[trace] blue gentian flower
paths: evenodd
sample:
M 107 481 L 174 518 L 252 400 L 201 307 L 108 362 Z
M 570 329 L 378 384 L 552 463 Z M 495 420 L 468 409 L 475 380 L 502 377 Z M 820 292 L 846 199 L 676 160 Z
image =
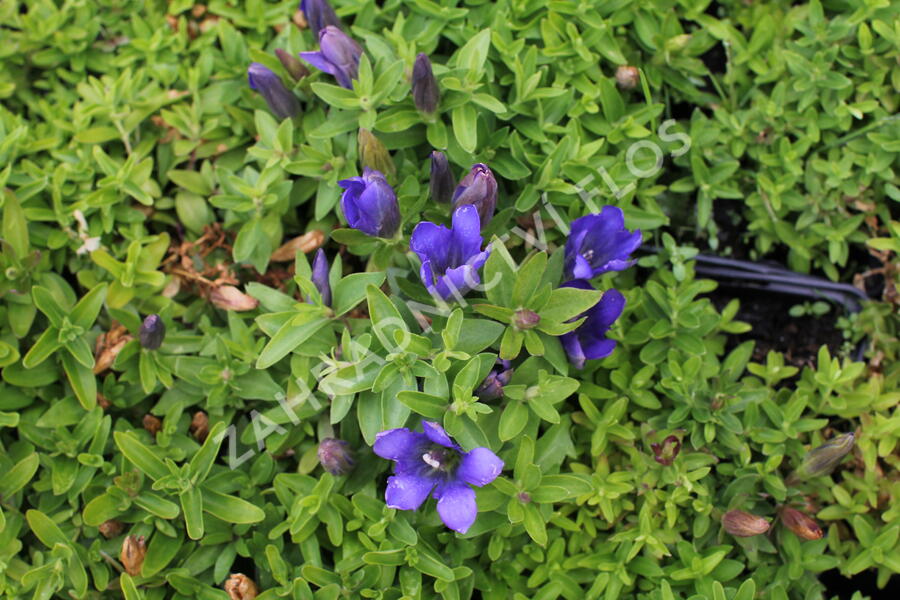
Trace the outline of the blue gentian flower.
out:
M 481 227 L 485 227 L 489 223 L 493 216 L 497 200 L 497 182 L 490 168 L 486 164 L 479 163 L 472 166 L 469 173 L 464 176 L 454 192 L 452 200 L 454 208 L 464 205 L 474 205 L 477 209 L 480 219 Z
M 286 88 L 281 80 L 273 71 L 261 64 L 253 62 L 248 68 L 248 83 L 252 89 L 259 92 L 265 99 L 270 109 L 275 116 L 282 120 L 286 118 L 296 116 L 300 110 L 300 106 L 296 97 Z
M 362 175 L 339 181 L 338 184 L 345 189 L 341 199 L 342 209 L 350 227 L 357 229 L 370 236 L 385 238 L 393 238 L 400 227 L 400 215 L 396 194 L 381 172 L 365 167 Z
M 454 296 L 460 297 L 481 283 L 477 272 L 488 258 L 490 249 L 481 250 L 482 242 L 478 212 L 474 206 L 466 205 L 455 209 L 452 219 L 452 229 L 429 222 L 419 223 L 413 231 L 410 241 L 410 249 L 418 255 L 421 261 L 420 276 L 423 283 L 430 293 L 447 300 Z
M 562 335 L 560 339 L 571 363 L 578 369 L 583 369 L 586 359 L 598 359 L 606 357 L 613 352 L 616 342 L 607 338 L 606 333 L 621 314 L 625 305 L 625 300 L 621 293 L 614 289 L 609 289 L 604 292 L 600 300 L 591 308 L 577 318 L 588 317 L 576 330 Z M 563 287 L 571 287 L 588 290 L 594 289 L 587 281 L 577 279 L 563 284 Z
M 431 493 L 437 501 L 437 510 L 446 527 L 465 534 L 477 517 L 476 494 L 470 486 L 480 487 L 490 483 L 500 474 L 504 466 L 503 461 L 488 448 L 479 447 L 465 453 L 437 422 L 423 421 L 424 434 L 404 428 L 393 429 L 377 434 L 373 449 L 378 456 L 395 461 L 394 475 L 388 479 L 385 500 L 389 507 L 402 510 L 417 510 Z
M 332 303 L 332 293 L 329 280 L 329 264 L 323 249 L 319 248 L 313 262 L 311 272 L 311 280 L 321 296 L 323 304 L 330 307 Z
M 624 226 L 624 216 L 622 210 L 613 206 L 604 206 L 600 213 L 587 215 L 572 222 L 570 234 L 565 246 L 565 274 L 571 279 L 588 279 L 609 271 L 619 271 L 627 268 L 634 262 L 628 258 L 640 244 L 642 239 L 640 229 L 630 233 Z
M 495 366 L 474 392 L 477 397 L 481 400 L 495 400 L 501 398 L 503 394 L 503 387 L 509 383 L 513 374 L 513 370 L 509 360 L 498 359 Z
M 302 0 L 300 4 L 300 10 L 302 10 L 310 29 L 314 35 L 318 35 L 320 31 L 329 25 L 339 27 L 340 22 L 334 10 L 326 0 Z
M 362 54 L 362 49 L 359 44 L 334 25 L 328 25 L 319 31 L 319 39 L 320 51 L 308 52 L 301 52 L 300 57 L 321 70 L 334 76 L 340 86 L 352 90 L 352 80 L 357 79 L 359 61 Z

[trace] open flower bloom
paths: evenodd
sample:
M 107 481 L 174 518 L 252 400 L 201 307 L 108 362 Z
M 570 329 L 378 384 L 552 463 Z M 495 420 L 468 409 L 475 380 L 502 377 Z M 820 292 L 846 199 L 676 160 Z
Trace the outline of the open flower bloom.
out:
M 586 215 L 572 222 L 570 234 L 565 246 L 565 272 L 569 279 L 588 279 L 609 271 L 619 271 L 628 268 L 633 262 L 629 256 L 641 244 L 642 238 L 640 230 L 629 232 L 624 226 L 624 215 L 620 208 L 605 205 L 599 214 Z
M 300 57 L 321 70 L 334 76 L 340 86 L 352 90 L 352 80 L 357 78 L 359 61 L 362 54 L 362 49 L 359 44 L 338 28 L 332 25 L 328 25 L 319 31 L 319 39 L 320 51 L 306 52 L 301 52 Z
M 478 271 L 488 258 L 490 249 L 481 250 L 482 241 L 480 222 L 477 207 L 470 205 L 465 205 L 455 209 L 452 219 L 452 229 L 429 222 L 419 223 L 413 231 L 410 241 L 410 249 L 418 255 L 421 261 L 420 276 L 425 286 L 432 295 L 437 295 L 446 300 L 455 295 L 461 296 L 480 284 Z
M 559 337 L 572 365 L 579 369 L 583 368 L 586 360 L 603 358 L 611 354 L 615 347 L 616 342 L 607 338 L 606 333 L 621 314 L 625 305 L 625 300 L 621 293 L 614 289 L 609 289 L 604 292 L 602 297 L 594 306 L 578 317 L 587 317 L 585 321 L 574 331 L 564 334 Z M 585 280 L 574 280 L 563 284 L 563 287 L 572 287 L 589 290 L 594 288 Z
M 345 189 L 341 199 L 342 209 L 350 227 L 357 229 L 370 236 L 385 238 L 392 238 L 397 232 L 400 225 L 400 215 L 396 194 L 381 172 L 365 167 L 362 175 L 339 181 L 338 184 Z
M 489 449 L 481 446 L 465 453 L 437 422 L 422 421 L 424 433 L 415 432 L 405 428 L 397 428 L 379 433 L 373 446 L 374 452 L 381 457 L 395 461 L 394 475 L 389 478 L 385 498 L 388 507 L 403 510 L 417 510 L 431 493 L 437 501 L 437 510 L 446 527 L 465 534 L 477 518 L 477 508 L 474 491 L 470 486 L 483 486 L 492 482 L 502 471 L 505 463 Z

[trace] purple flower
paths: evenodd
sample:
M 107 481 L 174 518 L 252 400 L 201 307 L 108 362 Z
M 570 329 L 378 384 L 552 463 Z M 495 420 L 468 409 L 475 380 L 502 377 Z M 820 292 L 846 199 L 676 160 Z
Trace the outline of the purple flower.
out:
M 260 63 L 252 63 L 248 68 L 248 82 L 251 88 L 259 92 L 265 99 L 270 109 L 275 116 L 282 120 L 286 118 L 295 116 L 300 112 L 300 107 L 296 97 L 286 88 L 278 76 L 272 71 Z
M 345 189 L 341 199 L 342 209 L 350 227 L 354 228 L 374 237 L 391 238 L 397 233 L 400 225 L 400 215 L 396 194 L 381 172 L 365 167 L 362 175 L 339 181 L 338 184 Z
M 424 433 L 413 432 L 407 428 L 392 429 L 377 434 L 373 449 L 378 456 L 395 461 L 394 475 L 388 479 L 385 500 L 389 507 L 404 510 L 417 510 L 431 493 L 437 501 L 437 510 L 446 527 L 465 534 L 478 516 L 475 495 L 472 485 L 480 487 L 491 483 L 502 471 L 505 463 L 489 449 L 481 446 L 465 453 L 436 422 L 422 421 Z
M 421 261 L 420 276 L 424 285 L 432 295 L 439 295 L 444 301 L 454 296 L 462 296 L 480 283 L 478 270 L 488 258 L 490 249 L 481 250 L 482 241 L 478 213 L 475 207 L 467 205 L 458 208 L 454 211 L 452 219 L 452 229 L 429 222 L 419 223 L 413 231 L 410 241 L 410 249 L 418 255 Z
M 323 249 L 319 248 L 314 259 L 311 271 L 311 280 L 320 294 L 323 304 L 330 307 L 332 302 L 332 293 L 329 280 L 329 265 Z
M 431 155 L 430 185 L 429 186 L 431 199 L 435 202 L 440 203 L 446 203 L 450 202 L 454 187 L 454 180 L 447 157 L 443 152 L 437 151 L 433 151 Z
M 334 76 L 340 86 L 348 89 L 352 89 L 352 80 L 357 78 L 359 61 L 362 54 L 362 49 L 359 44 L 334 25 L 329 25 L 318 31 L 320 51 L 316 52 L 301 52 L 300 57 L 321 70 Z
M 572 222 L 570 234 L 565 247 L 565 274 L 571 279 L 588 279 L 609 271 L 619 271 L 629 267 L 633 261 L 629 260 L 629 256 L 642 242 L 641 231 L 636 230 L 632 233 L 625 229 L 623 212 L 618 207 L 604 206 L 600 213 L 587 215 Z
M 302 0 L 300 4 L 300 10 L 302 10 L 310 29 L 314 35 L 318 35 L 320 31 L 329 25 L 339 27 L 340 22 L 334 10 L 326 0 Z
M 510 361 L 506 360 L 498 359 L 496 365 L 486 377 L 475 391 L 475 395 L 481 400 L 495 400 L 501 398 L 503 394 L 503 387 L 510 382 L 513 372 Z
M 600 300 L 591 308 L 577 318 L 587 317 L 585 321 L 575 330 L 559 337 L 571 363 L 578 369 L 583 369 L 586 359 L 598 359 L 608 356 L 614 350 L 616 342 L 605 337 L 611 325 L 621 316 L 625 304 L 625 300 L 621 293 L 614 289 L 609 289 L 604 292 Z M 588 290 L 594 289 L 589 283 L 583 280 L 577 279 L 563 284 L 563 287 L 571 287 Z
M 142 347 L 149 350 L 156 350 L 161 346 L 166 334 L 166 329 L 164 323 L 158 314 L 151 314 L 145 318 L 139 330 L 139 340 Z
M 492 219 L 497 200 L 497 183 L 490 168 L 486 164 L 479 163 L 472 166 L 470 171 L 460 182 L 455 191 L 452 199 L 454 208 L 464 205 L 474 205 L 477 209 L 480 219 L 481 227 L 485 227 Z
M 438 84 L 433 74 L 431 64 L 427 55 L 423 53 L 419 53 L 416 58 L 414 64 L 411 82 L 412 92 L 414 104 L 418 110 L 424 113 L 431 114 L 436 111 L 440 98 L 440 93 Z

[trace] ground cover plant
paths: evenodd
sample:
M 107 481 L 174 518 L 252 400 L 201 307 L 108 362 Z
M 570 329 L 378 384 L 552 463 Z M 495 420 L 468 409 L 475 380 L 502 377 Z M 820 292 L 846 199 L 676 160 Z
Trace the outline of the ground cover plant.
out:
M 821 2 L 486 0 L 134 1 L 7 0 L 0 4 L 0 469 L 0 595 L 5 598 L 255 599 L 791 599 L 884 597 L 900 567 L 898 334 L 900 5 L 883 0 Z M 761 291 L 712 276 L 715 261 L 763 261 L 793 270 L 793 280 Z M 790 295 L 784 289 L 845 290 L 854 285 L 858 296 Z

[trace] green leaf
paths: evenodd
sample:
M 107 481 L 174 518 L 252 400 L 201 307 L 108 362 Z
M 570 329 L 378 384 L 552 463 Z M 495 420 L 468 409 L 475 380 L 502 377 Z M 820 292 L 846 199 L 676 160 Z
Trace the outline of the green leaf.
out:
M 155 453 L 137 439 L 137 438 L 132 432 L 120 432 L 118 431 L 113 433 L 115 442 L 119 449 L 126 458 L 145 474 L 155 481 L 169 475 L 169 470 L 161 460 L 157 457 Z
M 380 287 L 384 281 L 386 274 L 379 272 L 374 273 L 353 273 L 340 280 L 335 286 L 333 292 L 333 309 L 336 316 L 341 316 L 356 307 L 366 296 L 368 285 Z
M 86 410 L 92 410 L 97 404 L 97 391 L 96 378 L 91 368 L 84 365 L 74 359 L 70 353 L 62 353 L 61 356 L 64 371 L 71 386 L 82 407 Z
M 72 323 L 85 329 L 89 329 L 94 323 L 104 302 L 106 296 L 107 286 L 104 282 L 93 288 L 83 297 L 76 303 L 69 316 L 69 319 Z
M 593 492 L 593 484 L 590 477 L 586 475 L 570 474 L 543 475 L 540 486 L 531 493 L 532 501 L 539 503 L 549 503 L 560 502 Z
M 505 407 L 501 415 L 498 430 L 498 434 L 502 442 L 512 440 L 520 434 L 527 424 L 530 414 L 528 408 L 522 403 L 518 401 L 511 401 Z
M 62 346 L 58 339 L 59 331 L 54 328 L 47 328 L 40 336 L 22 359 L 22 366 L 26 369 L 31 369 L 41 364 L 51 355 Z
M 602 296 L 602 292 L 595 290 L 585 290 L 574 288 L 556 288 L 552 293 L 549 302 L 538 312 L 542 320 L 560 323 L 576 317 L 594 306 Z
M 329 323 L 330 319 L 322 317 L 320 310 L 300 314 L 283 325 L 262 350 L 255 364 L 257 369 L 267 369 L 289 354 Z
M 469 40 L 456 54 L 456 63 L 457 68 L 466 69 L 470 74 L 474 75 L 473 80 L 479 80 L 489 51 L 491 38 L 491 28 L 485 28 Z
M 151 539 L 148 545 L 147 550 L 141 569 L 141 576 L 147 578 L 154 576 L 161 571 L 173 560 L 183 544 L 183 537 L 179 534 L 174 538 L 162 534 L 158 529 Z
M 235 496 L 220 493 L 205 486 L 202 491 L 203 499 L 203 510 L 228 523 L 241 524 L 257 523 L 265 519 L 265 512 L 257 506 L 247 501 Z
M 455 138 L 464 151 L 471 154 L 475 152 L 478 144 L 478 134 L 477 130 L 478 114 L 474 107 L 470 104 L 463 104 L 454 108 L 451 113 L 452 126 Z
M 62 326 L 64 317 L 66 317 L 69 311 L 60 306 L 56 299 L 50 290 L 44 287 L 35 285 L 32 289 L 32 297 L 35 305 L 48 319 L 53 326 L 57 328 Z
M 5 190 L 4 199 L 2 233 L 2 237 L 12 248 L 15 252 L 16 257 L 21 260 L 28 254 L 30 246 L 29 241 L 28 221 L 15 194 L 9 190 Z
M 219 452 L 222 443 L 225 438 L 222 434 L 227 425 L 222 421 L 218 421 L 209 432 L 206 439 L 201 447 L 192 458 L 189 464 L 189 476 L 193 485 L 199 485 L 207 476 Z
M 192 486 L 182 492 L 179 496 L 181 506 L 185 521 L 187 534 L 191 539 L 198 540 L 202 538 L 204 533 L 203 508 L 203 496 L 199 488 Z
M 414 391 L 404 391 L 397 394 L 397 399 L 418 414 L 430 419 L 441 421 L 447 408 L 447 400 L 445 399 L 422 392 Z
M 396 307 L 391 301 L 379 288 L 370 284 L 367 288 L 366 294 L 370 316 L 373 327 L 373 331 L 378 338 L 384 348 L 394 352 L 397 346 L 395 342 L 397 332 L 404 339 L 409 332 L 408 327 Z
M 0 497 L 5 498 L 9 498 L 25 486 L 34 476 L 39 466 L 39 457 L 36 452 L 32 452 L 17 463 L 0 478 Z

